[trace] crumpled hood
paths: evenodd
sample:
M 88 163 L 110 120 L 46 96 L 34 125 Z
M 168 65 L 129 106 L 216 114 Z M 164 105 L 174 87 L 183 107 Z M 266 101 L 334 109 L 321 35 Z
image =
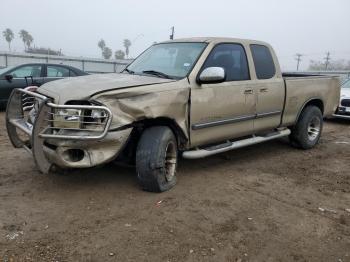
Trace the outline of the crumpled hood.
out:
M 350 98 L 350 88 L 342 88 L 341 91 L 341 99 L 346 98 Z
M 171 79 L 165 79 L 156 77 L 135 75 L 120 73 L 113 73 L 109 74 L 98 74 L 76 77 L 49 82 L 41 86 L 38 90 L 38 92 L 54 99 L 56 103 L 63 104 L 70 100 L 87 100 L 94 94 L 116 89 L 138 86 L 170 82 L 176 81 Z

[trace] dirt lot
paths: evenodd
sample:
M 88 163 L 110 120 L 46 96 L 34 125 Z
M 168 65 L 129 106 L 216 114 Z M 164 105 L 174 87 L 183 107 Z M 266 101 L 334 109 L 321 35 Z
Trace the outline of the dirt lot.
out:
M 31 158 L 24 150 L 15 150 L 8 142 L 4 126 L 4 114 L 1 112 L 0 149 L 0 261 L 339 261 L 350 261 L 350 212 L 345 210 L 350 208 L 350 143 L 350 124 L 343 121 L 326 121 L 324 133 L 319 146 L 309 152 L 291 148 L 285 140 L 275 141 L 195 161 L 182 160 L 179 167 L 177 186 L 169 192 L 158 194 L 143 192 L 138 186 L 133 168 L 118 167 L 112 164 L 104 167 L 76 172 L 63 176 L 39 174 Z

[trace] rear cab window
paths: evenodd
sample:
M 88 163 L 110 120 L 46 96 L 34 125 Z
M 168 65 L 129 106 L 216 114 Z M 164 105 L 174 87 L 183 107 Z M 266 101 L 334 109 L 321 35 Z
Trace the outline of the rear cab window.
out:
M 253 59 L 256 73 L 256 77 L 259 79 L 269 79 L 274 77 L 276 72 L 276 70 L 272 55 L 269 48 L 263 45 L 253 44 L 251 44 L 250 47 L 252 54 Z

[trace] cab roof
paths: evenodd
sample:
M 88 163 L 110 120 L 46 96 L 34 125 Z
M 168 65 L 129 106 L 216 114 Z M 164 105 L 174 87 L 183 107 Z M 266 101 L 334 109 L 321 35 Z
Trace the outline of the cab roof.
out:
M 230 42 L 237 43 L 256 44 L 266 45 L 269 46 L 269 44 L 265 42 L 261 41 L 246 39 L 235 38 L 225 37 L 193 37 L 189 38 L 182 38 L 171 40 L 165 41 L 161 43 L 181 42 L 196 42 L 215 43 L 232 43 Z

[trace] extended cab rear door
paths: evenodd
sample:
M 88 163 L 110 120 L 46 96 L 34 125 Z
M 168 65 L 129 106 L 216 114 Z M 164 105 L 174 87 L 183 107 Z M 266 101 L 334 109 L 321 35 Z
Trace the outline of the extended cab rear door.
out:
M 252 74 L 255 80 L 253 85 L 255 90 L 256 98 L 256 118 L 254 121 L 254 133 L 261 131 L 270 130 L 279 126 L 281 121 L 281 117 L 284 105 L 285 95 L 285 90 L 284 81 L 281 75 L 277 59 L 270 47 L 260 44 L 250 44 L 250 49 L 253 62 L 255 70 Z

